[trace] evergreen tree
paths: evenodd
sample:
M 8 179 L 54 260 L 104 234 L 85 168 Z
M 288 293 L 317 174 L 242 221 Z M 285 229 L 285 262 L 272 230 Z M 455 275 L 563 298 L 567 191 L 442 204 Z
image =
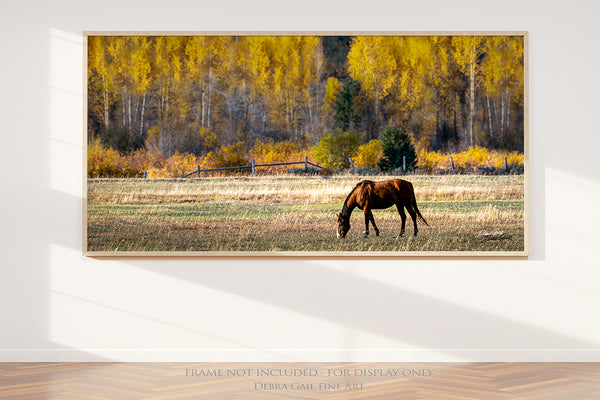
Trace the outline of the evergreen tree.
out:
M 406 156 L 406 171 L 412 170 L 416 167 L 417 155 L 413 144 L 409 135 L 403 132 L 400 128 L 390 127 L 385 127 L 381 134 L 381 140 L 383 147 L 383 157 L 379 163 L 379 167 L 384 171 L 392 171 L 392 170 L 403 167 L 403 157 Z
M 358 109 L 359 105 L 358 96 L 360 95 L 361 87 L 360 83 L 352 79 L 348 79 L 342 84 L 341 88 L 337 94 L 334 105 L 336 117 L 340 124 L 341 130 L 346 131 L 359 125 L 361 120 L 361 116 Z

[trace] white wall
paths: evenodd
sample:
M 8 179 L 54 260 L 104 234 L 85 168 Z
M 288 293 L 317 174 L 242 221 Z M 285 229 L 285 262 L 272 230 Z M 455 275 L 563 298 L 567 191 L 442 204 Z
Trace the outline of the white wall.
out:
M 298 1 L 291 5 L 279 0 L 233 1 L 43 1 L 3 2 L 0 14 L 0 62 L 1 193 L 0 361 L 65 360 L 202 360 L 207 361 L 320 360 L 426 361 L 471 360 L 600 360 L 600 264 L 596 258 L 599 240 L 599 147 L 600 39 L 598 2 L 590 1 L 371 1 Z M 89 259 L 81 256 L 82 186 L 82 30 L 520 30 L 530 30 L 530 125 L 531 255 L 529 260 L 491 259 L 387 259 L 383 260 L 273 259 Z

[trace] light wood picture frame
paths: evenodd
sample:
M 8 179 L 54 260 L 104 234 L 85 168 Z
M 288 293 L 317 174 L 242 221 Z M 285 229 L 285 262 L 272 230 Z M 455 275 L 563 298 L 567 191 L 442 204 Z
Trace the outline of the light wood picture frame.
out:
M 93 32 L 84 32 L 85 138 L 83 214 L 83 252 L 85 256 L 315 257 L 478 256 L 525 257 L 529 255 L 528 198 L 528 32 Z

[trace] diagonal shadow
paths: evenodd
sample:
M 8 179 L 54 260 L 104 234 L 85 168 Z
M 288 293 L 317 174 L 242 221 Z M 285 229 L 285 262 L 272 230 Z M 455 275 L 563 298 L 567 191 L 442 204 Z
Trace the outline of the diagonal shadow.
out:
M 513 350 L 517 341 L 521 350 L 541 349 L 590 349 L 596 347 L 594 344 L 525 323 L 494 315 L 474 309 L 364 278 L 318 266 L 312 263 L 302 263 L 298 267 L 281 265 L 279 260 L 259 261 L 244 260 L 242 265 L 233 266 L 223 263 L 200 266 L 196 263 L 181 262 L 132 264 L 140 268 L 222 291 L 365 331 L 406 342 L 421 347 L 459 356 L 462 349 Z

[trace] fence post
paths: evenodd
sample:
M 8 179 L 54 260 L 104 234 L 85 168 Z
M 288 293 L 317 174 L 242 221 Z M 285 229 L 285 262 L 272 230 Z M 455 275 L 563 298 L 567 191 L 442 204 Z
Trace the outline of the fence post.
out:
M 406 156 L 403 156 L 403 173 L 406 174 Z
M 351 157 L 349 157 L 349 159 L 350 165 L 352 170 L 354 170 L 355 166 L 354 168 L 354 164 L 353 161 Z
M 504 170 L 506 171 L 508 170 L 507 157 L 506 155 L 504 158 Z
M 307 173 L 308 169 L 308 156 L 305 156 L 304 159 L 304 172 Z
M 197 177 L 200 178 L 200 167 L 201 166 L 197 165 Z
M 454 157 L 450 156 L 451 168 L 454 173 L 455 171 L 455 167 L 454 163 L 453 158 Z
M 255 162 L 254 158 L 251 162 L 252 173 L 252 177 L 255 177 Z
M 147 177 L 147 171 L 144 171 L 144 179 L 148 178 Z

